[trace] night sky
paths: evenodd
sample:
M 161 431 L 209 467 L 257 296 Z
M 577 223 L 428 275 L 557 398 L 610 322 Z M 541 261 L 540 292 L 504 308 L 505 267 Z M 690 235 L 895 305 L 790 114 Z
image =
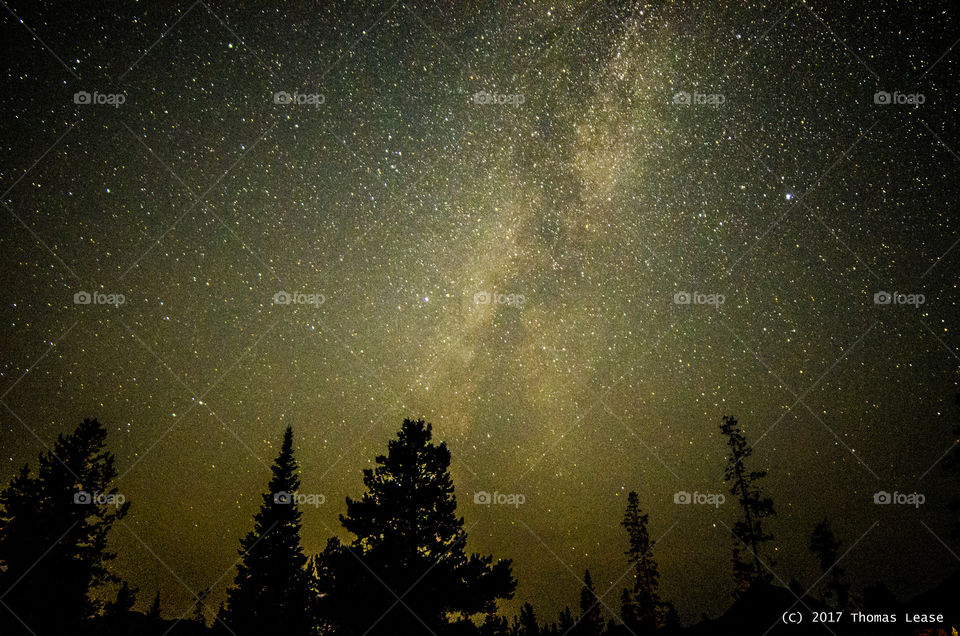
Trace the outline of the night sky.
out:
M 240 537 L 250 529 L 285 427 L 293 426 L 305 493 L 324 494 L 324 505 L 304 508 L 304 548 L 315 553 L 336 533 L 346 497 L 362 495 L 361 475 L 407 417 L 426 419 L 453 453 L 452 471 L 472 550 L 512 559 L 520 585 L 507 613 L 529 599 L 544 621 L 577 601 L 584 567 L 615 610 L 627 568 L 621 518 L 629 490 L 639 491 L 663 574 L 662 590 L 689 624 L 730 604 L 730 530 L 739 513 L 722 480 L 726 447 L 718 429 L 722 415 L 736 415 L 755 449 L 751 467 L 769 469 L 763 490 L 775 500 L 776 576 L 812 583 L 820 573 L 806 546 L 815 523 L 826 516 L 851 550 L 842 563 L 857 587 L 881 579 L 903 597 L 928 589 L 958 567 L 960 547 L 950 536 L 952 484 L 939 462 L 956 442 L 960 312 L 958 22 L 948 2 L 842 3 L 587 2 L 523 4 L 351 2 L 254 7 L 254 3 L 97 3 L 87 6 L 17 1 L 4 3 L 0 146 L 0 324 L 0 441 L 3 481 L 88 416 L 106 425 L 131 513 L 112 530 L 116 572 L 140 588 L 141 610 L 160 588 L 166 617 L 180 617 L 208 585 L 215 608 L 232 580 Z M 723 506 L 675 505 L 676 491 L 728 494 Z M 876 491 L 925 494 L 922 507 L 873 504 Z M 479 491 L 524 495 L 520 506 L 473 504 Z M 123 304 L 75 304 L 77 292 L 95 293 Z M 277 292 L 304 293 L 288 305 L 273 302 Z M 877 292 L 900 293 L 888 304 L 875 302 Z

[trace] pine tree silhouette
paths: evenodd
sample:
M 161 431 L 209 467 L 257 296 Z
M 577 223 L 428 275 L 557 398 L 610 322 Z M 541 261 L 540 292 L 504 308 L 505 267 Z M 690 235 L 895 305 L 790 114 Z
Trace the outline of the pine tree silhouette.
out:
M 323 559 L 327 565 L 330 593 L 321 603 L 321 615 L 339 628 L 336 634 L 413 634 L 444 633 L 451 625 L 451 615 L 465 618 L 493 611 L 497 599 L 511 599 L 517 582 L 512 578 L 510 561 L 493 562 L 492 557 L 473 554 L 468 558 L 464 552 L 467 535 L 463 528 L 463 518 L 457 518 L 454 488 L 449 472 L 450 454 L 445 444 L 432 444 L 432 427 L 421 421 L 405 420 L 396 438 L 388 443 L 388 454 L 376 457 L 376 468 L 363 470 L 363 480 L 367 490 L 359 500 L 346 499 L 347 514 L 340 517 L 341 525 L 357 537 L 347 548 L 326 550 Z
M 573 618 L 569 606 L 566 606 L 560 613 L 558 619 L 558 630 L 561 636 L 567 635 L 571 635 L 575 632 L 576 623 Z
M 943 462 L 944 469 L 949 472 L 954 480 L 960 480 L 960 453 L 955 452 L 949 454 Z M 958 516 L 951 530 L 951 535 L 955 538 L 960 539 L 960 516 Z M 948 503 L 948 508 L 955 513 L 960 512 L 960 500 L 953 498 Z M 952 433 L 955 438 L 960 438 L 960 422 L 954 426 Z M 960 413 L 960 391 L 955 397 L 955 405 Z
M 107 432 L 96 419 L 85 419 L 71 434 L 59 436 L 53 448 L 39 456 L 36 476 L 31 475 L 29 466 L 24 466 L 0 495 L 0 589 L 4 590 L 4 607 L 0 607 L 0 634 L 32 633 L 41 636 L 77 631 L 80 622 L 98 613 L 103 604 L 92 599 L 89 592 L 104 584 L 120 582 L 105 567 L 116 555 L 106 550 L 108 534 L 114 522 L 124 517 L 131 505 L 110 486 L 117 474 L 113 455 L 105 450 Z
M 156 592 L 154 599 L 146 614 L 147 617 L 152 620 L 157 621 L 161 619 L 161 599 L 159 588 Z
M 513 632 L 518 636 L 540 636 L 540 629 L 533 606 L 529 602 L 525 602 L 521 608 L 517 624 L 517 628 Z
M 840 541 L 836 539 L 827 519 L 823 519 L 815 528 L 811 536 L 810 549 L 817 558 L 821 573 L 826 580 L 823 586 L 822 598 L 825 603 L 841 610 L 846 609 L 849 599 L 850 584 L 845 580 L 845 573 L 837 561 L 838 551 L 841 545 Z
M 288 427 L 284 434 L 280 452 L 272 467 L 272 475 L 267 493 L 263 494 L 261 508 L 254 518 L 254 527 L 241 542 L 241 558 L 233 587 L 229 590 L 222 621 L 238 636 L 273 633 L 295 636 L 308 633 L 305 557 L 300 543 L 301 515 L 294 497 L 300 486 L 297 463 L 294 457 L 292 429 Z
M 734 524 L 733 568 L 736 585 L 733 596 L 739 597 L 755 582 L 770 582 L 772 578 L 767 569 L 775 563 L 771 558 L 761 560 L 761 546 L 774 538 L 772 534 L 764 530 L 763 519 L 775 515 L 772 499 L 762 497 L 756 482 L 766 476 L 766 471 L 747 471 L 745 461 L 753 454 L 736 419 L 725 416 L 720 427 L 721 433 L 726 437 L 730 452 L 727 458 L 724 480 L 732 483 L 730 493 L 736 497 L 745 517 Z
M 652 552 L 653 544 L 650 540 L 648 529 L 648 515 L 641 512 L 637 493 L 632 491 L 628 495 L 628 503 L 621 524 L 628 533 L 628 549 L 625 553 L 629 563 L 633 564 L 634 585 L 632 590 L 624 589 L 621 598 L 621 619 L 631 632 L 637 634 L 648 634 L 664 627 L 671 626 L 676 622 L 676 613 L 671 603 L 661 600 L 659 593 L 660 572 Z
M 584 576 L 584 585 L 581 590 L 580 601 L 581 614 L 577 624 L 576 632 L 578 636 L 599 636 L 603 633 L 604 623 L 599 600 L 595 590 L 589 570 L 587 569 Z

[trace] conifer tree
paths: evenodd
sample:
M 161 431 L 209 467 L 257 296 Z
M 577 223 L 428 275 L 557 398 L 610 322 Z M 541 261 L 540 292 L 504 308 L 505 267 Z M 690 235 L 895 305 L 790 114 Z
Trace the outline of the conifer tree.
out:
M 560 612 L 557 625 L 558 625 L 558 630 L 561 635 L 571 635 L 575 630 L 576 623 L 573 618 L 569 606 L 565 606 L 565 608 Z
M 103 584 L 120 582 L 106 567 L 115 556 L 107 547 L 108 534 L 114 522 L 125 516 L 131 504 L 111 484 L 117 475 L 114 456 L 105 449 L 107 432 L 96 419 L 85 419 L 71 434 L 59 436 L 52 448 L 39 456 L 36 475 L 25 465 L 0 494 L 0 587 L 4 592 L 3 602 L 6 607 L 0 607 L 0 634 L 38 633 L 66 633 L 76 629 L 80 622 L 97 614 L 103 606 L 89 594 Z M 56 602 L 55 612 L 49 605 Z
M 156 592 L 154 599 L 151 605 L 146 614 L 147 617 L 152 620 L 161 620 L 161 601 L 160 592 L 159 588 Z
M 661 603 L 659 596 L 659 570 L 651 552 L 652 548 L 647 527 L 648 515 L 640 512 L 637 493 L 631 491 L 628 495 L 628 504 L 621 524 L 627 532 L 629 541 L 627 553 L 628 560 L 633 566 L 634 583 L 632 604 L 634 608 L 633 620 L 628 625 L 647 632 L 653 632 L 658 626 L 658 614 Z
M 321 616 L 337 626 L 337 634 L 374 636 L 380 634 L 444 633 L 453 623 L 453 617 L 466 618 L 495 610 L 497 599 L 511 599 L 517 582 L 512 578 L 510 561 L 493 562 L 493 557 L 465 553 L 466 534 L 462 517 L 457 517 L 454 487 L 449 471 L 450 454 L 445 445 L 432 443 L 432 427 L 422 421 L 405 420 L 396 439 L 389 441 L 387 454 L 376 457 L 376 468 L 364 470 L 363 479 L 366 491 L 360 499 L 346 498 L 347 514 L 340 517 L 342 526 L 357 537 L 351 544 L 328 555 L 330 592 L 321 604 Z
M 824 584 L 822 597 L 825 603 L 841 610 L 846 609 L 849 599 L 850 584 L 845 580 L 845 573 L 837 561 L 838 553 L 841 543 L 834 535 L 827 519 L 823 519 L 815 528 L 811 536 L 810 549 L 816 556 L 821 573 L 826 580 Z
M 944 459 L 943 464 L 944 469 L 949 472 L 951 476 L 955 481 L 960 480 L 960 453 L 956 452 L 952 452 Z M 948 508 L 955 513 L 955 522 L 951 529 L 951 533 L 954 538 L 960 539 L 960 515 L 956 515 L 960 510 L 960 500 L 954 498 L 949 501 Z M 954 426 L 952 433 L 955 439 L 960 439 L 960 422 Z M 960 391 L 955 397 L 955 405 L 960 413 Z
M 540 632 L 539 626 L 533 606 L 527 601 L 521 608 L 518 620 L 518 628 L 515 632 L 520 636 L 539 636 Z
M 731 483 L 730 493 L 735 496 L 743 514 L 743 518 L 734 523 L 733 567 L 736 586 L 734 594 L 737 598 L 755 582 L 770 582 L 771 578 L 767 568 L 775 563 L 769 557 L 761 559 L 762 545 L 773 539 L 773 535 L 764 529 L 763 519 L 775 515 L 772 499 L 761 497 L 761 492 L 756 483 L 766 475 L 766 471 L 748 471 L 745 462 L 753 453 L 736 419 L 724 416 L 720 431 L 727 439 L 727 444 L 730 450 L 723 480 Z
M 305 557 L 300 543 L 301 529 L 301 515 L 295 498 L 300 485 L 297 463 L 294 457 L 292 429 L 288 427 L 284 434 L 280 452 L 272 467 L 272 475 L 267 492 L 263 494 L 260 509 L 254 518 L 254 528 L 241 540 L 240 559 L 233 587 L 229 590 L 222 621 L 238 636 L 278 633 L 287 636 L 297 636 L 308 633 L 307 607 Z
M 577 626 L 577 632 L 578 636 L 600 636 L 604 628 L 604 622 L 600 605 L 599 598 L 596 593 L 589 570 L 587 569 L 584 576 L 584 585 L 581 590 L 580 601 L 581 614 Z
M 628 535 L 628 548 L 625 554 L 633 567 L 634 583 L 632 590 L 624 589 L 621 598 L 621 619 L 630 631 L 640 634 L 650 633 L 676 623 L 676 613 L 671 603 L 661 599 L 659 592 L 660 572 L 652 551 L 654 546 L 650 539 L 648 529 L 648 515 L 641 512 L 637 493 L 632 491 L 628 495 L 628 503 L 621 523 Z

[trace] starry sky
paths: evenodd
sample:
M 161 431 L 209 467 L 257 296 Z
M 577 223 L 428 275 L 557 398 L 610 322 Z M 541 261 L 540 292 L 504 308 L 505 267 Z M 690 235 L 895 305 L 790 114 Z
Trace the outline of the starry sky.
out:
M 851 549 L 843 564 L 858 585 L 880 579 L 903 596 L 932 586 L 958 566 L 946 504 L 953 493 L 939 461 L 953 450 L 960 351 L 957 276 L 960 254 L 957 19 L 946 2 L 877 2 L 864 9 L 825 2 L 558 2 L 554 3 L 366 2 L 286 3 L 280 8 L 235 2 L 105 3 L 59 10 L 56 2 L 4 2 L 0 146 L 1 476 L 4 480 L 87 416 L 105 424 L 131 514 L 112 531 L 116 572 L 138 587 L 143 608 L 160 588 L 168 618 L 188 613 L 195 593 L 211 585 L 214 608 L 232 579 L 239 538 L 250 528 L 285 426 L 293 426 L 305 493 L 324 494 L 325 504 L 304 509 L 303 546 L 315 553 L 336 533 L 345 498 L 362 494 L 361 475 L 407 417 L 424 417 L 452 450 L 452 471 L 472 550 L 513 559 L 519 588 L 507 611 L 530 599 L 545 620 L 576 599 L 587 566 L 610 608 L 617 608 L 627 539 L 618 525 L 630 489 L 639 491 L 663 574 L 663 591 L 689 623 L 729 605 L 732 506 L 675 505 L 674 492 L 726 493 L 720 418 L 732 414 L 742 423 L 779 514 L 772 523 L 778 577 L 812 583 L 819 574 L 806 545 L 814 525 L 825 516 Z M 872 503 L 880 490 L 925 493 L 921 508 Z M 521 506 L 473 504 L 479 491 L 524 495 Z M 77 304 L 80 291 L 119 301 Z M 287 305 L 273 301 L 277 292 L 305 294 Z M 903 294 L 877 304 L 878 292 Z

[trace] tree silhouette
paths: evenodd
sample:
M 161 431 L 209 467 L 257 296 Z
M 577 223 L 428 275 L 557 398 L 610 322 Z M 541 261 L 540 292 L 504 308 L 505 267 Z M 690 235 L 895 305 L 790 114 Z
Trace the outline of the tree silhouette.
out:
M 634 594 L 628 588 L 623 588 L 621 593 L 620 604 L 620 618 L 622 623 L 631 631 L 636 633 L 639 628 L 638 626 L 637 609 L 634 603 Z
M 397 437 L 388 443 L 388 454 L 376 457 L 376 468 L 362 472 L 366 493 L 358 500 L 346 498 L 347 514 L 340 517 L 341 524 L 357 538 L 347 547 L 331 550 L 323 556 L 329 570 L 325 584 L 331 592 L 321 601 L 321 615 L 337 626 L 337 634 L 413 634 L 449 632 L 457 621 L 494 610 L 497 599 L 511 599 L 517 582 L 512 578 L 510 561 L 493 562 L 492 556 L 466 555 L 464 551 L 467 534 L 463 528 L 463 518 L 456 517 L 456 499 L 449 471 L 450 455 L 445 444 L 433 445 L 431 426 L 421 421 L 404 420 Z
M 576 633 L 580 636 L 598 636 L 603 633 L 604 626 L 604 622 L 600 606 L 599 599 L 595 591 L 589 569 L 586 569 L 584 577 L 584 585 L 581 590 L 580 601 L 581 614 L 577 624 Z
M 0 494 L 0 586 L 4 591 L 4 608 L 0 608 L 0 634 L 34 633 L 40 636 L 75 631 L 81 621 L 96 614 L 103 604 L 91 598 L 90 592 L 103 584 L 120 582 L 105 567 L 116 555 L 107 550 L 107 537 L 113 523 L 126 515 L 130 504 L 110 485 L 117 475 L 114 456 L 105 450 L 106 431 L 96 419 L 85 419 L 71 434 L 58 436 L 53 448 L 39 456 L 36 477 L 26 464 Z M 56 602 L 55 611 L 49 606 Z
M 850 584 L 846 580 L 844 571 L 837 562 L 837 552 L 841 545 L 840 541 L 836 539 L 830 527 L 828 520 L 824 518 L 815 528 L 811 536 L 810 549 L 817 558 L 822 576 L 828 579 L 823 586 L 822 600 L 828 604 L 839 609 L 845 609 L 848 605 Z
M 311 557 L 307 564 L 307 582 L 308 608 L 309 620 L 315 634 L 331 634 L 335 632 L 335 625 L 332 621 L 331 616 L 336 613 L 327 608 L 333 599 L 333 594 L 337 582 L 336 573 L 337 568 L 342 566 L 345 557 L 349 558 L 340 540 L 332 536 L 328 541 L 324 551 Z
M 151 605 L 146 614 L 148 618 L 155 621 L 161 619 L 161 603 L 160 592 L 159 588 L 156 592 L 154 599 Z
M 565 635 L 572 634 L 575 629 L 576 623 L 573 618 L 569 606 L 565 606 L 561 611 L 558 618 L 558 630 L 561 635 Z
M 533 606 L 529 602 L 525 602 L 521 608 L 514 634 L 518 636 L 539 636 L 540 629 Z
M 947 456 L 943 463 L 944 468 L 950 473 L 955 480 L 960 480 L 960 453 L 954 452 Z M 954 498 L 948 502 L 948 508 L 955 513 L 960 511 L 960 500 Z M 956 520 L 950 532 L 954 538 L 960 539 L 960 520 Z M 960 422 L 953 429 L 953 434 L 955 438 L 960 438 Z M 955 397 L 955 403 L 960 413 L 960 391 Z
M 116 595 L 115 600 L 108 603 L 105 608 L 105 615 L 112 616 L 122 615 L 132 610 L 136 602 L 136 596 L 137 588 L 131 588 L 127 582 L 124 580 Z
M 761 545 L 773 539 L 773 535 L 764 530 L 763 519 L 775 514 L 772 499 L 762 497 L 756 482 L 766 476 L 766 471 L 747 471 L 745 461 L 753 454 L 736 419 L 724 416 L 720 429 L 725 438 L 730 449 L 723 481 L 732 482 L 730 493 L 736 497 L 744 516 L 734 524 L 733 566 L 736 585 L 733 596 L 738 597 L 755 582 L 770 582 L 771 577 L 760 558 Z M 771 567 L 774 562 L 769 557 L 765 562 Z M 744 554 L 744 548 L 751 554 L 747 558 Z
M 295 636 L 308 632 L 305 558 L 300 544 L 301 516 L 295 497 L 300 485 L 298 466 L 293 454 L 293 430 L 288 427 L 284 434 L 280 452 L 271 469 L 272 475 L 267 492 L 262 495 L 262 504 L 254 519 L 254 527 L 241 542 L 241 558 L 233 587 L 229 590 L 222 620 L 229 629 L 238 636 L 278 633 Z
M 621 619 L 630 632 L 638 634 L 651 633 L 676 622 L 676 613 L 671 603 L 663 601 L 659 595 L 659 568 L 652 554 L 653 544 L 650 540 L 648 529 L 648 515 L 641 512 L 637 493 L 632 491 L 628 495 L 628 503 L 621 523 L 628 535 L 628 549 L 625 553 L 629 563 L 633 565 L 634 584 L 632 590 L 624 589 L 621 598 Z
M 505 617 L 497 616 L 495 612 L 490 612 L 485 617 L 484 621 L 479 628 L 479 632 L 481 636 L 512 636 L 511 630 Z

